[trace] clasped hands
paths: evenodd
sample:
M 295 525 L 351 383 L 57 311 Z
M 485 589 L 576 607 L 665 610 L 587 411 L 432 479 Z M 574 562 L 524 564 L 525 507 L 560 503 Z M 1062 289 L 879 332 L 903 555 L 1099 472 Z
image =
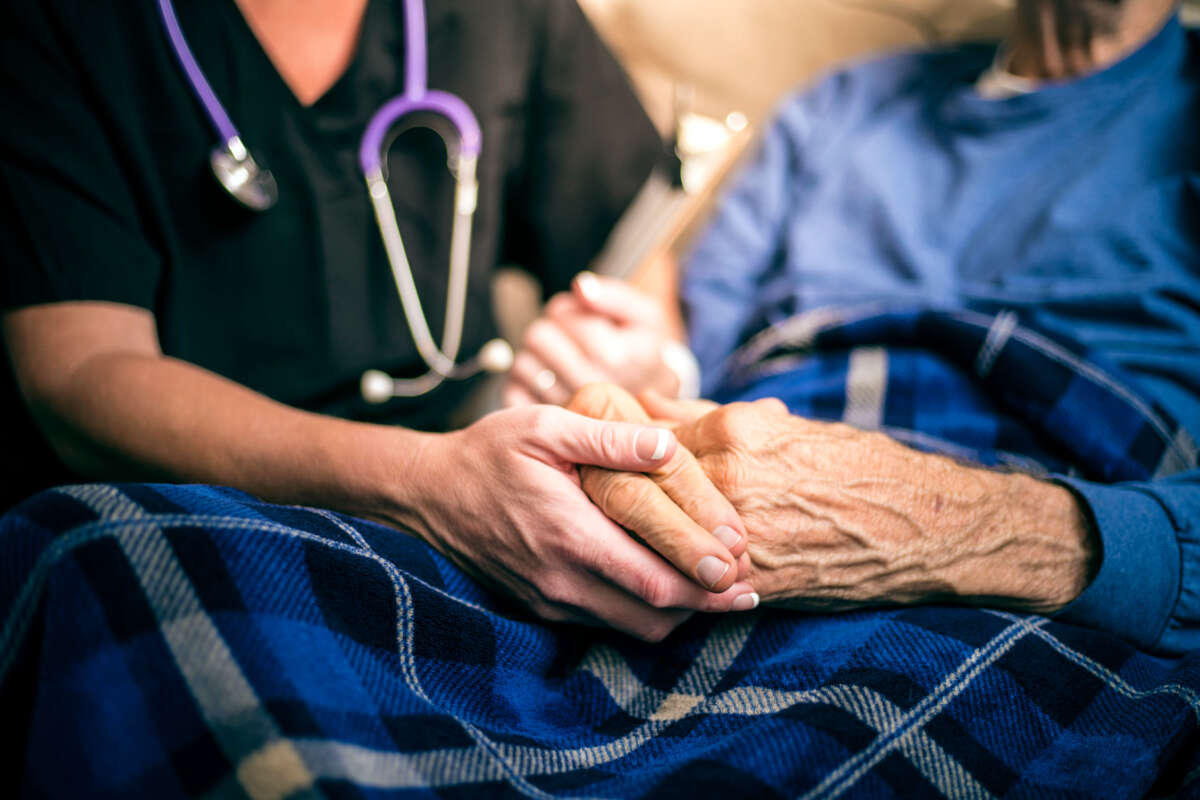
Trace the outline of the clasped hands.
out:
M 673 429 L 680 446 L 672 461 L 646 474 L 580 466 L 583 489 L 602 511 L 689 575 L 705 542 L 692 532 L 714 503 L 714 489 L 732 505 L 747 539 L 738 543 L 740 575 L 764 601 L 811 609 L 841 609 L 867 605 L 948 602 L 982 604 L 1045 613 L 1064 607 L 1084 589 L 1094 569 L 1097 549 L 1075 497 L 1063 487 L 1024 475 L 967 466 L 944 457 L 915 451 L 881 434 L 792 416 L 778 399 L 720 406 L 704 401 L 669 401 L 649 392 L 636 398 L 614 385 L 589 385 L 577 393 L 568 406 L 574 412 L 600 419 L 662 424 Z
M 660 358 L 669 325 L 654 300 L 619 282 L 585 275 L 549 303 L 545 317 L 529 329 L 505 391 L 506 409 L 419 452 L 419 463 L 450 466 L 429 474 L 470 476 L 402 506 L 424 508 L 418 516 L 395 514 L 392 521 L 418 533 L 467 571 L 547 619 L 608 625 L 650 641 L 661 639 L 696 611 L 720 613 L 754 608 L 760 601 L 816 609 L 945 601 L 1051 612 L 1074 600 L 1094 574 L 1098 547 L 1075 498 L 1066 488 L 1028 476 L 981 469 L 908 448 L 883 435 L 792 416 L 776 399 L 722 406 L 702 401 L 668 401 L 653 391 L 673 393 L 678 384 Z M 634 453 L 649 441 L 646 432 L 673 430 L 665 449 Z M 642 391 L 637 399 L 616 384 Z

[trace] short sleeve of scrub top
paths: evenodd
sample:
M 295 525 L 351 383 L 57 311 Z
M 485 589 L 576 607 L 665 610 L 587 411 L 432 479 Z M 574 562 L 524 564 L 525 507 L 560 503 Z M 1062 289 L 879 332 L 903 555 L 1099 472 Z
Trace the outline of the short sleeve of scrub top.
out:
M 426 397 L 369 407 L 357 393 L 362 371 L 377 367 L 405 377 L 424 372 L 403 315 L 356 160 L 360 136 L 376 109 L 403 90 L 403 8 L 399 0 L 369 0 L 353 60 L 339 80 L 309 107 L 296 100 L 232 0 L 175 0 L 176 11 L 199 64 L 256 158 L 273 171 L 281 200 L 262 215 L 239 208 L 214 181 L 207 162 L 216 137 L 164 37 L 155 0 L 124 0 L 111 6 L 60 0 L 13 0 L 0 9 L 0 164 L 0 309 L 74 300 L 110 301 L 153 310 L 164 354 L 189 361 L 293 406 L 336 415 L 438 431 L 470 387 L 452 382 Z M 457 94 L 470 105 L 483 127 L 479 206 L 475 219 L 463 354 L 469 356 L 494 334 L 489 275 L 500 264 L 524 266 L 554 292 L 585 268 L 659 156 L 662 146 L 623 74 L 574 1 L 562 0 L 427 0 L 429 87 Z M 425 129 L 399 135 L 386 158 L 397 215 L 430 328 L 438 335 L 443 326 L 453 186 L 441 140 Z M 21 421 L 5 428 L 3 449 L 41 459 L 48 449 L 24 414 L 7 368 L 0 384 L 0 410 Z

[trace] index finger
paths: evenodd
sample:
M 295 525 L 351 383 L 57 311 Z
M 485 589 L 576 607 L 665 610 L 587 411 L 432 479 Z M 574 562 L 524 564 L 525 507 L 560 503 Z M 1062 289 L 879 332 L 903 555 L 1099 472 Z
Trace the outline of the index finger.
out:
M 712 487 L 701 472 L 698 481 L 692 483 L 678 477 L 689 471 L 687 467 L 677 463 L 671 471 L 672 489 L 677 493 L 672 497 L 648 475 L 585 466 L 580 469 L 583 489 L 605 514 L 706 589 L 713 592 L 722 592 L 734 585 L 739 573 L 737 559 L 745 550 L 745 536 L 729 523 L 741 524 L 735 515 L 723 514 L 720 507 L 728 502 L 715 503 L 704 497 L 705 487 Z M 679 448 L 671 461 L 695 461 L 685 449 Z M 693 514 L 698 515 L 707 522 L 697 522 Z
M 601 276 L 585 271 L 576 276 L 572 284 L 573 294 L 585 308 L 620 323 L 658 324 L 663 316 L 663 308 L 656 299 L 625 281 Z
M 737 576 L 737 560 L 746 550 L 746 530 L 733 506 L 710 481 L 692 454 L 678 446 L 672 458 L 643 474 L 585 467 L 579 470 L 585 491 L 610 518 L 635 534 L 684 573 L 712 591 L 721 591 L 729 587 Z M 572 401 L 571 409 L 605 419 L 649 422 L 648 417 L 634 398 L 616 386 L 585 387 Z

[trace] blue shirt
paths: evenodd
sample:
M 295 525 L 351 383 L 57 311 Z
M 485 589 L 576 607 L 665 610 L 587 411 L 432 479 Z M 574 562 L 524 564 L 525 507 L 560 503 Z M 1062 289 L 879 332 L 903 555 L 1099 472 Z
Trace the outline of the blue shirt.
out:
M 708 393 L 720 385 L 724 360 L 748 337 L 774 323 L 814 309 L 883 303 L 995 312 L 1006 310 L 1118 367 L 1197 438 L 1200 414 L 1200 39 L 1173 19 L 1156 36 L 1121 62 L 1085 78 L 999 101 L 980 97 L 973 84 L 994 59 L 995 47 L 975 46 L 889 57 L 840 72 L 783 104 L 755 160 L 743 171 L 688 263 L 682 288 L 691 334 Z M 1155 481 L 1109 485 L 1063 477 L 1090 510 L 1103 547 L 1102 565 L 1089 588 L 1062 616 L 1114 631 L 1148 647 L 1177 651 L 1200 647 L 1200 472 Z

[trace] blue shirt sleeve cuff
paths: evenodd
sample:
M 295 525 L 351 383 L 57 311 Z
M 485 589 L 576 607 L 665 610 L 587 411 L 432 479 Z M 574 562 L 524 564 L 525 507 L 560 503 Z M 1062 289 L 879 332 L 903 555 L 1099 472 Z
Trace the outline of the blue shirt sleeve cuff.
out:
M 1112 632 L 1146 649 L 1156 648 L 1178 599 L 1181 577 L 1180 547 L 1172 520 L 1158 500 L 1137 488 L 1101 485 L 1059 477 L 1058 482 L 1075 493 L 1090 514 L 1101 546 L 1101 565 L 1092 582 L 1079 597 L 1056 614 L 1056 619 Z

